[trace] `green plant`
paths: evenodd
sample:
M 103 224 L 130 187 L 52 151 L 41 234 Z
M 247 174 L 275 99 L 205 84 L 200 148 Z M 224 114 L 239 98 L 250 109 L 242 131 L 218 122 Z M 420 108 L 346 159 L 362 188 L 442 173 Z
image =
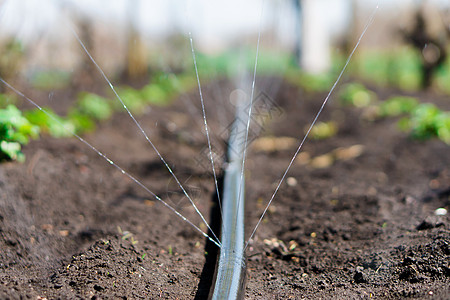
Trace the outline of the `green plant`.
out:
M 285 77 L 287 81 L 295 85 L 302 87 L 305 91 L 310 92 L 324 92 L 328 90 L 332 85 L 334 77 L 330 73 L 324 74 L 317 74 L 319 75 L 305 73 L 300 70 L 296 69 L 291 69 L 286 72 Z
M 332 121 L 328 122 L 317 122 L 313 128 L 311 129 L 310 136 L 313 139 L 319 140 L 320 139 L 325 139 L 333 136 L 337 134 L 338 128 L 336 123 Z
M 59 116 L 50 109 L 48 108 L 43 108 L 43 110 L 36 109 L 25 112 L 24 115 L 28 121 L 32 124 L 40 127 L 42 132 L 46 132 L 55 137 L 68 137 L 72 136 L 76 129 L 75 124 L 71 120 L 67 120 Z
M 370 51 L 361 52 L 354 63 L 353 72 L 359 77 L 373 82 L 378 85 L 385 86 L 396 86 L 404 90 L 416 90 L 420 88 L 422 79 L 421 56 L 413 47 L 402 47 L 388 52 Z
M 105 120 L 111 117 L 113 111 L 108 99 L 102 97 L 92 93 L 81 93 L 78 95 L 78 99 L 75 110 L 80 114 L 78 115 L 83 115 L 87 116 L 96 120 Z
M 236 74 L 239 68 L 240 54 L 238 51 L 229 51 L 216 55 L 210 55 L 199 53 L 197 53 L 197 64 L 199 72 L 201 77 L 208 78 L 213 77 L 219 75 L 219 76 L 228 75 L 230 76 Z
M 175 95 L 192 86 L 192 79 L 182 75 L 176 76 L 173 74 L 155 74 L 153 77 L 153 81 L 145 86 L 140 91 L 130 87 L 125 87 L 118 90 L 122 100 L 129 110 L 134 113 L 142 113 L 147 105 L 167 105 Z M 121 104 L 117 102 L 114 108 L 118 110 L 121 109 Z
M 216 55 L 209 55 L 198 52 L 196 57 L 198 69 L 203 80 L 213 78 L 211 77 L 224 76 L 233 77 L 243 73 L 241 72 L 251 72 L 253 71 L 256 54 L 255 50 L 247 47 L 246 47 L 235 50 L 229 50 Z M 258 68 L 257 73 L 261 75 L 267 74 L 271 75 L 278 74 L 283 74 L 286 70 L 294 65 L 295 58 L 289 53 L 285 53 L 278 51 L 271 51 L 267 49 L 258 53 Z
M 398 125 L 403 131 L 410 131 L 413 138 L 423 140 L 435 137 L 450 145 L 450 112 L 440 110 L 434 105 L 430 103 L 420 103 L 415 97 L 401 96 L 395 96 L 381 103 L 377 108 L 377 117 L 395 117 L 403 115 L 404 117 L 399 120 Z
M 365 88 L 365 86 L 359 83 L 348 83 L 342 87 L 339 94 L 339 98 L 342 104 L 347 105 L 358 107 L 365 107 L 369 106 L 372 102 L 376 101 L 376 94 L 373 92 Z
M 190 87 L 190 81 L 187 81 L 185 76 L 178 77 L 173 74 L 165 74 L 163 73 L 158 75 L 154 75 L 152 83 L 148 84 L 141 91 L 141 95 L 146 103 L 154 105 L 164 105 L 168 104 L 173 97 L 177 94 L 186 89 L 189 83 Z
M 389 78 L 387 75 L 389 72 L 389 63 L 388 54 L 377 51 L 367 51 L 363 52 L 360 52 L 358 56 L 356 57 L 352 67 L 353 71 L 357 76 L 362 78 L 366 80 L 369 80 L 377 84 L 377 85 L 384 86 L 389 84 Z
M 147 105 L 144 101 L 140 92 L 140 91 L 130 87 L 119 88 L 118 92 L 123 102 L 131 112 L 137 114 L 143 111 Z M 123 109 L 121 103 L 117 101 L 115 102 L 114 103 L 114 109 L 117 110 Z
M 435 120 L 437 137 L 441 140 L 450 145 L 450 112 L 442 112 Z
M 24 117 L 19 109 L 13 105 L 9 105 L 4 109 L 0 109 L 0 159 L 7 159 L 16 160 L 20 162 L 24 161 L 25 157 L 21 150 L 21 145 L 27 144 L 30 138 L 37 138 L 39 135 L 39 127 L 32 124 Z
M 419 103 L 417 99 L 413 97 L 403 96 L 396 96 L 390 98 L 383 102 L 379 106 L 379 116 L 383 117 L 392 116 L 397 116 L 410 113 L 417 107 Z
M 404 90 L 417 90 L 421 88 L 422 76 L 422 64 L 421 57 L 420 53 L 409 47 L 405 47 L 396 52 L 393 52 L 388 58 L 389 64 L 388 73 L 385 75 L 389 77 L 389 82 L 393 85 L 398 87 Z
M 76 133 L 79 134 L 85 132 L 92 131 L 96 128 L 95 122 L 92 118 L 87 115 L 83 114 L 77 110 L 73 110 L 69 113 L 68 117 L 70 121 L 74 126 L 75 130 Z
M 434 105 L 429 103 L 425 103 L 420 105 L 412 112 L 409 123 L 410 127 L 412 131 L 412 137 L 420 139 L 427 139 L 433 137 L 437 137 L 443 141 L 450 144 L 450 113 L 441 111 Z
M 168 101 L 167 100 L 170 90 L 164 89 L 166 88 L 162 85 L 154 84 L 155 83 L 147 85 L 140 91 L 140 93 L 141 97 L 145 103 L 157 104 L 161 105 Z

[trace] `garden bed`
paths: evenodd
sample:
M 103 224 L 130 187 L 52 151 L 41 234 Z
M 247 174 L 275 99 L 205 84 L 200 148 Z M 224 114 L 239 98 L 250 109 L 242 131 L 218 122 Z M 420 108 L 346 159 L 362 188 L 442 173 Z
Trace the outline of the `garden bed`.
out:
M 280 299 L 419 298 L 446 299 L 450 293 L 450 244 L 449 215 L 436 216 L 436 208 L 450 208 L 450 148 L 440 140 L 416 141 L 397 129 L 397 120 L 392 118 L 370 122 L 365 120 L 361 109 L 339 106 L 333 99 L 320 120 L 334 119 L 338 128 L 337 134 L 325 140 L 308 140 L 303 151 L 294 164 L 248 249 L 248 273 L 246 295 L 248 299 Z M 186 223 L 76 139 L 56 139 L 45 137 L 24 147 L 26 163 L 7 162 L 0 165 L 0 298 L 63 299 L 128 298 L 202 299 L 207 293 L 205 259 L 213 253 L 205 251 L 205 239 Z M 307 125 L 311 122 L 325 95 L 305 92 L 284 82 L 273 100 L 276 109 L 259 130 L 265 141 L 255 139 L 249 148 L 246 166 L 247 232 L 252 230 L 290 160 Z M 169 107 L 154 107 L 138 118 L 154 143 L 174 170 L 208 220 L 215 190 L 205 151 L 206 141 L 201 129 L 202 119 L 198 112 L 197 97 L 195 93 L 182 96 Z M 85 138 L 205 231 L 199 219 L 181 196 L 169 174 L 157 156 L 124 112 L 103 123 L 92 133 Z M 229 97 L 230 83 L 225 80 L 208 84 L 204 91 L 209 124 L 216 137 L 214 147 L 218 152 L 232 118 L 232 110 L 217 103 Z M 433 102 L 444 109 L 449 110 L 448 99 L 430 92 L 415 95 L 422 101 Z M 397 92 L 381 89 L 378 93 L 381 99 Z M 72 100 L 61 92 L 61 106 Z M 47 98 L 34 99 L 43 106 Z

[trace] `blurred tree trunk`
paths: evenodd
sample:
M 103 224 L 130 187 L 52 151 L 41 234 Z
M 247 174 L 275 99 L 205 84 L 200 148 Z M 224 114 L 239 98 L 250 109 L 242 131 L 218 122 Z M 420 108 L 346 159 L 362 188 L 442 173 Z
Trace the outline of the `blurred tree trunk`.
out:
M 324 8 L 326 3 L 322 0 L 302 0 L 301 5 L 302 32 L 301 35 L 301 65 L 302 69 L 309 73 L 318 74 L 326 72 L 330 69 L 331 64 L 330 41 L 330 35 L 326 17 L 322 9 Z
M 73 84 L 78 87 L 82 89 L 90 89 L 94 84 L 94 75 L 97 71 L 94 64 L 86 53 L 81 49 L 81 62 L 75 72 L 73 76 Z M 78 20 L 79 25 L 78 28 L 79 32 L 79 36 L 84 45 L 88 52 L 92 55 L 94 54 L 94 35 L 92 23 L 88 18 L 89 17 L 80 16 L 74 20 Z
M 135 80 L 146 77 L 148 73 L 148 63 L 147 50 L 145 45 L 142 40 L 142 38 L 137 29 L 138 27 L 137 23 L 140 5 L 140 1 L 134 0 L 128 2 L 128 8 L 127 12 L 128 16 L 128 28 L 127 32 L 128 38 L 128 43 L 126 59 L 126 64 L 125 77 L 129 80 Z
M 347 55 L 351 55 L 350 54 L 355 46 L 361 34 L 360 30 L 361 26 L 358 16 L 358 6 L 357 1 L 359 0 L 347 0 L 349 1 L 348 6 L 349 6 L 351 19 L 349 23 L 349 30 L 344 42 L 344 50 Z M 360 52 L 358 51 L 354 53 L 357 55 Z
M 415 24 L 413 29 L 409 32 L 403 32 L 403 35 L 407 43 L 408 43 L 417 49 L 421 53 L 422 61 L 422 88 L 426 89 L 431 87 L 434 73 L 436 69 L 440 67 L 445 62 L 447 55 L 446 41 L 450 35 L 450 30 L 446 27 L 441 35 L 436 37 L 429 33 L 427 29 L 427 23 L 422 7 L 417 10 L 415 17 Z
M 127 64 L 126 65 L 126 77 L 131 80 L 135 80 L 140 78 L 147 77 L 148 72 L 147 49 L 141 38 L 140 34 L 135 30 L 131 29 L 128 34 Z

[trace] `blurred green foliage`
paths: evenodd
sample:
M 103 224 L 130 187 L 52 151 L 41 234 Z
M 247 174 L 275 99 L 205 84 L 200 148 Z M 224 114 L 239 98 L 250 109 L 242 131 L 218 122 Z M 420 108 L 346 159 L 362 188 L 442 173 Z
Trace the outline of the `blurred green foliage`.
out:
M 449 55 L 443 65 L 441 65 L 438 69 L 435 74 L 435 80 L 437 88 L 442 91 L 448 94 L 450 94 L 450 55 Z M 448 52 L 450 53 L 450 49 Z
M 238 61 L 241 60 L 236 52 L 229 51 L 231 52 L 225 52 L 218 55 L 209 55 L 198 53 L 196 55 L 197 68 L 200 76 L 207 78 L 213 76 L 232 76 L 236 75 L 239 69 L 239 65 Z
M 71 122 L 74 128 L 74 133 L 79 134 L 81 134 L 85 132 L 89 132 L 95 130 L 96 126 L 96 124 L 95 120 L 91 117 L 79 111 L 75 110 L 71 110 L 68 115 L 66 121 Z
M 253 74 L 254 70 L 256 54 L 255 49 L 245 48 L 224 52 L 218 55 L 210 55 L 199 53 L 196 56 L 197 66 L 200 76 L 204 79 L 215 77 L 224 77 L 222 76 L 235 77 L 244 73 Z M 257 75 L 283 75 L 288 69 L 292 69 L 295 65 L 294 58 L 290 53 L 285 52 L 264 50 L 258 53 Z
M 133 113 L 136 113 L 143 112 L 146 105 L 140 92 L 141 91 L 130 87 L 123 87 L 118 89 L 118 94 L 120 95 L 121 99 L 126 107 Z M 117 101 L 113 103 L 114 109 L 117 110 L 123 109 L 121 103 Z
M 23 116 L 14 105 L 16 97 L 0 94 L 0 107 L 7 107 L 0 111 L 0 150 L 3 158 L 19 160 L 25 159 L 20 148 L 31 138 L 37 138 L 40 132 L 46 132 L 55 137 L 66 137 L 95 129 L 96 122 L 107 120 L 115 111 L 124 109 L 121 104 L 91 93 L 79 93 L 76 104 L 69 111 L 67 117 L 60 117 L 47 107 L 44 111 L 37 109 L 25 112 Z M 342 104 L 363 108 L 370 106 L 376 108 L 377 117 L 405 116 L 398 122 L 402 128 L 410 131 L 414 138 L 424 139 L 436 136 L 450 145 L 450 119 L 449 112 L 443 112 L 431 104 L 420 104 L 415 98 L 400 96 L 391 98 L 383 102 L 378 102 L 375 93 L 359 83 L 351 83 L 343 86 L 340 91 L 339 98 Z M 416 90 L 420 88 L 421 80 L 421 56 L 414 49 L 405 47 L 392 52 L 360 52 L 352 64 L 353 75 L 381 86 L 395 86 L 405 90 Z M 151 82 L 140 89 L 125 87 L 117 89 L 125 105 L 135 114 L 143 113 L 148 105 L 168 105 L 177 94 L 196 87 L 196 78 L 191 64 L 181 74 L 161 73 L 153 74 Z M 284 75 L 286 80 L 311 92 L 324 92 L 329 91 L 342 67 L 344 60 L 339 56 L 333 57 L 331 73 L 316 75 L 309 74 L 298 68 L 292 55 L 278 52 L 261 51 L 258 56 L 258 75 Z M 244 72 L 253 73 L 255 60 L 255 50 L 247 50 L 231 51 L 215 56 L 196 53 L 197 65 L 202 81 L 221 76 L 235 76 Z M 43 89 L 53 89 L 65 87 L 70 83 L 70 73 L 55 71 L 35 72 L 32 78 L 33 86 Z M 442 67 L 436 72 L 434 85 L 443 91 L 450 92 L 450 57 Z M 321 139 L 335 135 L 338 127 L 332 122 L 319 122 L 311 133 L 312 138 Z
M 110 118 L 113 112 L 112 108 L 110 104 L 110 100 L 107 99 L 92 93 L 83 92 L 83 93 L 78 94 L 78 99 L 74 110 L 73 115 L 84 115 L 93 119 L 96 120 L 102 121 Z
M 351 66 L 351 73 L 357 76 L 361 79 L 372 82 L 380 86 L 390 86 L 397 87 L 403 90 L 410 91 L 420 90 L 422 81 L 422 61 L 421 54 L 411 47 L 403 47 L 389 52 L 375 51 L 362 51 L 356 56 Z M 433 81 L 433 85 L 443 92 L 450 93 L 450 61 L 450 57 L 448 57 L 444 64 L 440 66 L 438 70 L 434 73 Z
M 319 74 L 309 74 L 298 69 L 291 69 L 286 72 L 285 77 L 287 81 L 302 88 L 308 92 L 325 92 L 329 90 L 334 82 L 335 78 L 331 73 Z
M 109 99 L 104 98 L 98 95 L 91 93 L 83 92 L 78 94 L 78 99 L 74 107 L 70 109 L 67 117 L 67 121 L 73 124 L 75 133 L 80 134 L 84 132 L 91 131 L 95 129 L 95 125 L 96 121 L 103 121 L 109 119 L 113 113 L 113 109 Z
M 366 107 L 377 100 L 377 97 L 375 93 L 369 90 L 363 85 L 359 83 L 348 83 L 341 87 L 338 97 L 339 97 L 341 104 L 345 105 L 349 105 L 357 107 Z
M 420 103 L 416 98 L 408 96 L 395 96 L 381 102 L 376 101 L 376 97 L 373 92 L 364 87 L 364 85 L 357 83 L 352 83 L 343 86 L 339 94 L 339 96 L 343 104 L 358 107 L 364 107 L 372 116 L 375 111 L 374 116 L 368 119 L 373 121 L 380 118 L 395 117 L 403 116 L 398 123 L 400 129 L 410 132 L 412 137 L 416 139 L 425 140 L 431 138 L 437 138 L 450 145 L 450 112 L 441 110 L 431 103 Z M 369 97 L 372 100 L 368 101 Z
M 403 96 L 395 96 L 383 102 L 379 106 L 379 117 L 390 117 L 403 116 L 398 123 L 400 129 L 411 132 L 411 136 L 416 139 L 424 140 L 432 138 L 437 138 L 450 145 L 450 112 L 440 110 L 434 104 L 428 103 L 420 103 L 416 98 Z
M 59 138 L 72 136 L 75 132 L 76 128 L 73 122 L 58 115 L 52 110 L 45 107 L 41 109 L 35 109 L 25 112 L 24 115 L 29 122 L 34 125 L 38 126 L 41 130 L 43 132 L 49 133 L 51 136 Z
M 396 87 L 406 91 L 416 91 L 422 89 L 422 63 L 422 54 L 412 47 L 405 46 L 397 49 L 387 51 L 373 50 L 361 50 L 353 57 L 350 63 L 348 72 L 351 76 L 363 81 L 369 82 L 381 87 Z M 332 58 L 331 69 L 329 72 L 317 75 L 305 73 L 294 63 L 292 57 L 286 60 L 284 76 L 290 82 L 301 87 L 307 91 L 316 92 L 322 92 L 329 91 L 346 61 L 346 57 L 336 53 Z M 450 94 L 450 55 L 442 66 L 433 74 L 432 82 L 432 86 L 438 88 L 439 91 Z
M 368 51 L 362 52 L 356 57 L 353 70 L 355 74 L 363 79 L 371 81 L 380 86 L 396 86 L 405 90 L 417 90 L 420 88 L 421 80 L 421 59 L 420 54 L 416 53 L 413 48 L 403 48 L 399 50 L 388 52 L 379 52 L 381 51 L 372 52 Z
M 23 163 L 25 157 L 21 150 L 21 146 L 28 143 L 30 138 L 37 138 L 39 135 L 39 127 L 32 124 L 22 115 L 22 112 L 13 105 L 9 105 L 4 109 L 0 109 L 0 159 L 3 160 L 5 159 L 16 160 Z
M 411 113 L 409 117 L 403 119 L 400 124 L 403 128 L 411 130 L 412 136 L 418 139 L 428 139 L 433 137 L 437 137 L 445 143 L 450 144 L 450 112 L 442 111 L 434 105 L 430 103 L 424 103 L 417 106 Z
M 330 121 L 328 122 L 317 122 L 313 128 L 311 129 L 310 136 L 312 139 L 319 140 L 329 138 L 336 135 L 338 131 L 338 127 L 336 123 L 337 122 Z
M 394 116 L 399 116 L 399 115 L 411 113 L 419 104 L 418 100 L 414 97 L 402 96 L 396 96 L 390 98 L 383 102 L 379 106 L 379 110 L 378 114 L 382 117 Z
M 297 64 L 294 56 L 290 53 L 285 52 L 264 50 L 258 53 L 257 75 L 262 76 L 283 76 L 286 80 L 295 85 L 300 86 L 308 92 L 324 92 L 330 89 L 336 77 L 336 72 L 340 71 L 342 58 L 337 56 L 333 57 L 332 68 L 332 72 L 321 74 L 310 74 L 301 70 Z M 238 77 L 245 73 L 251 76 L 254 72 L 256 53 L 254 49 L 241 49 L 239 50 L 225 52 L 214 56 L 198 53 L 196 57 L 198 70 L 202 81 L 223 76 L 233 78 Z
M 189 76 L 182 74 L 177 75 L 170 73 L 169 74 L 163 73 L 155 74 L 152 79 L 152 82 L 145 86 L 141 91 L 144 102 L 148 104 L 157 105 L 165 105 L 169 104 L 172 99 L 178 94 L 192 87 L 195 83 L 194 79 Z
M 89 131 L 94 130 L 97 122 L 109 119 L 115 111 L 123 109 L 119 101 L 113 101 L 92 93 L 83 92 L 78 95 L 76 103 L 69 111 L 66 117 L 59 116 L 51 108 L 33 109 L 23 113 L 14 105 L 10 103 L 15 103 L 15 97 L 0 93 L 0 107 L 7 107 L 0 110 L 0 159 L 10 159 L 22 162 L 25 158 L 21 150 L 21 146 L 27 143 L 30 138 L 38 138 L 40 132 L 47 133 L 56 138 L 67 137 Z M 196 82 L 190 75 L 184 74 L 179 75 L 159 73 L 153 76 L 153 81 L 139 90 L 128 87 L 120 89 L 119 95 L 132 113 L 142 113 L 147 105 L 167 105 L 178 94 L 195 86 Z
M 139 114 L 143 112 L 146 106 L 151 105 L 156 105 L 161 106 L 168 105 L 176 95 L 193 87 L 196 83 L 192 77 L 186 74 L 180 74 L 180 75 L 160 73 L 153 75 L 152 82 L 148 84 L 141 89 L 140 90 L 129 87 L 124 87 L 119 89 L 119 95 L 124 103 L 131 112 Z M 119 110 L 123 108 L 120 102 L 114 102 L 114 109 Z

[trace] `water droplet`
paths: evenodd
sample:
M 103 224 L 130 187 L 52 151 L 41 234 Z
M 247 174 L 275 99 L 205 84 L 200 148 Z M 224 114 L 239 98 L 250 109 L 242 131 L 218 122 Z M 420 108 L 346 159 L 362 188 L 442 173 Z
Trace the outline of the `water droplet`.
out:
M 437 216 L 443 216 L 447 214 L 447 209 L 443 208 L 439 208 L 435 210 L 434 213 Z

